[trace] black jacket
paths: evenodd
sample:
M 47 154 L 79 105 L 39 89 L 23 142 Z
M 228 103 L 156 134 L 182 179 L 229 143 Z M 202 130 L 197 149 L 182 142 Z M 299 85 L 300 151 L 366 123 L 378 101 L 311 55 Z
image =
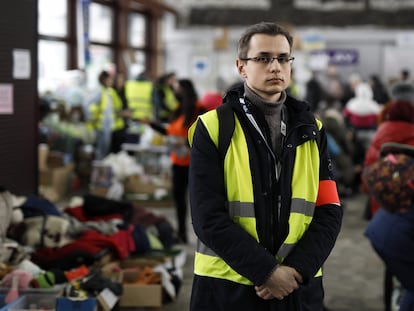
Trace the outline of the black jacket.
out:
M 235 112 L 245 133 L 248 147 L 253 183 L 257 228 L 260 244 L 242 229 L 233 223 L 223 206 L 226 199 L 222 161 L 202 122 L 198 122 L 193 139 L 190 168 L 190 196 L 193 224 L 196 235 L 234 269 L 257 285 L 263 284 L 277 264 L 275 253 L 288 234 L 288 222 L 291 193 L 290 187 L 296 147 L 306 141 L 317 128 L 314 118 L 307 104 L 288 96 L 285 103 L 286 113 L 287 133 L 281 157 L 282 173 L 278 184 L 274 175 L 274 159 L 270 154 L 261 137 L 248 120 L 239 102 L 239 96 L 243 97 L 244 88 L 241 86 L 228 92 L 224 99 L 224 104 L 230 105 Z M 297 293 L 306 291 L 305 288 L 315 284 L 314 275 L 323 264 L 333 247 L 340 229 L 343 208 L 331 204 L 317 207 L 310 227 L 283 263 L 295 268 L 304 278 L 305 283 L 300 290 L 281 301 L 276 300 L 264 301 L 256 296 L 253 286 L 246 286 L 224 280 L 195 276 L 191 304 L 193 310 L 301 310 Z M 323 128 L 318 135 L 321 159 L 320 179 L 331 179 L 330 163 L 327 152 L 325 134 Z M 251 105 L 248 106 L 262 131 L 270 143 L 270 134 L 264 116 Z M 279 220 L 277 213 L 268 206 L 275 206 L 279 192 L 282 199 L 282 207 Z M 323 295 L 321 281 L 314 285 L 320 288 L 311 295 L 321 301 Z M 279 223 L 277 230 L 271 224 Z

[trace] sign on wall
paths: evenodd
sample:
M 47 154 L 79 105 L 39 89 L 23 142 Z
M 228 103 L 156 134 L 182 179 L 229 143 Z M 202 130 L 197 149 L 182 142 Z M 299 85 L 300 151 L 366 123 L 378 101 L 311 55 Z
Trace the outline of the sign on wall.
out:
M 0 114 L 13 114 L 13 85 L 11 84 L 2 83 L 1 85 L 0 83 Z
M 329 65 L 344 66 L 354 65 L 358 64 L 359 60 L 359 54 L 357 50 L 353 49 L 327 49 L 321 50 L 311 52 L 311 57 L 318 59 L 324 59 Z
M 365 7 L 365 0 L 345 0 L 347 1 L 341 0 L 294 0 L 294 8 L 299 9 L 325 11 L 351 10 L 363 10 Z

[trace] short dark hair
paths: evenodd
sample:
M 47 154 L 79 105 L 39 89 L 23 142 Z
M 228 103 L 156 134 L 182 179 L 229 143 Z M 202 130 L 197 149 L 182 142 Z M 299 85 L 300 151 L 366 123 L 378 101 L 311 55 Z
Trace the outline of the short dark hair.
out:
M 249 48 L 251 37 L 256 34 L 263 34 L 275 36 L 277 35 L 281 35 L 285 36 L 288 42 L 291 50 L 293 45 L 293 38 L 289 32 L 284 28 L 276 23 L 268 22 L 260 22 L 260 23 L 249 26 L 245 31 L 240 38 L 238 42 L 238 58 L 246 58 Z
M 109 72 L 108 72 L 104 70 L 102 71 L 101 71 L 98 77 L 98 79 L 101 85 L 105 85 L 105 82 L 110 76 Z

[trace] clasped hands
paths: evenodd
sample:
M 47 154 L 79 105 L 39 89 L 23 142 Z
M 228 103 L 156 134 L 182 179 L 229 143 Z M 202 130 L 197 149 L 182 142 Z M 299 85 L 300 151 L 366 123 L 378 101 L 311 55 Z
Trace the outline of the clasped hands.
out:
M 280 265 L 273 271 L 271 275 L 268 279 L 263 285 L 259 286 L 255 286 L 256 294 L 263 299 L 268 300 L 275 298 L 281 300 L 285 297 L 292 293 L 295 289 L 299 288 L 299 286 L 303 281 L 302 276 L 293 268 L 288 266 Z

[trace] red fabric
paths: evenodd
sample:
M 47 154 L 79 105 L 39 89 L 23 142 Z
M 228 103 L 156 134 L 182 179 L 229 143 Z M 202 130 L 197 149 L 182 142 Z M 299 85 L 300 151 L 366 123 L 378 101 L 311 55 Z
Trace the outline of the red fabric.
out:
M 381 145 L 387 142 L 394 142 L 403 144 L 414 145 L 414 123 L 411 123 L 399 121 L 385 121 L 381 123 L 376 132 L 366 153 L 365 157 L 364 166 L 368 166 L 377 160 L 379 157 Z
M 132 237 L 133 226 L 129 226 L 127 230 L 120 230 L 116 233 L 110 236 L 106 236 L 94 230 L 88 230 L 76 241 L 94 245 L 99 247 L 108 248 L 114 251 L 116 256 L 120 259 L 127 258 L 131 252 L 135 251 L 135 245 L 134 241 Z
M 371 128 L 375 128 L 377 123 L 378 115 L 378 114 L 359 115 L 354 113 L 350 111 L 345 108 L 344 111 L 344 116 L 349 120 L 350 124 L 356 128 L 360 129 Z
M 213 92 L 206 92 L 201 99 L 201 104 L 208 110 L 212 110 L 218 107 L 218 106 L 222 104 L 222 97 L 219 93 Z
M 316 206 L 318 206 L 328 204 L 340 204 L 340 202 L 336 185 L 335 181 L 331 180 L 321 180 L 319 184 L 318 197 L 317 195 Z
M 82 265 L 76 268 L 72 269 L 68 271 L 64 271 L 64 273 L 68 281 L 70 282 L 77 279 L 81 278 L 89 274 L 90 272 L 90 271 L 86 265 L 82 264 Z
M 43 265 L 47 265 L 48 262 L 55 262 L 60 260 L 64 261 L 76 254 L 89 254 L 89 256 L 95 255 L 105 249 L 109 249 L 119 259 L 127 258 L 135 249 L 135 244 L 132 236 L 133 226 L 129 226 L 128 230 L 121 230 L 110 236 L 106 236 L 96 231 L 92 230 L 85 231 L 78 239 L 60 248 L 51 248 L 45 247 L 37 250 L 33 255 L 36 262 L 42 262 Z
M 170 123 L 168 125 L 166 130 L 168 135 L 181 137 L 185 139 L 187 139 L 188 133 L 188 127 L 184 127 L 183 122 L 184 124 L 184 116 L 182 115 Z M 189 166 L 190 162 L 190 156 L 188 153 L 187 155 L 183 157 L 179 157 L 173 152 L 171 152 L 170 158 L 172 163 L 176 165 L 185 166 Z
M 184 124 L 185 118 L 184 120 L 184 115 L 181 115 L 181 116 L 174 120 L 170 123 L 167 126 L 166 130 L 168 135 L 172 136 L 176 136 L 184 138 L 187 142 L 188 137 L 188 133 L 189 127 L 185 127 Z M 190 156 L 189 154 L 183 157 L 179 157 L 173 152 L 171 152 L 170 158 L 172 163 L 176 165 L 183 166 L 189 166 L 190 162 Z M 196 115 L 202 110 L 202 105 L 198 102 L 197 104 Z M 195 120 L 196 116 L 194 116 Z
M 414 123 L 414 105 L 411 103 L 407 101 L 397 101 L 395 102 L 394 102 L 389 105 L 387 105 L 384 117 L 385 120 L 396 121 L 403 121 L 407 122 Z
M 411 145 L 414 146 L 414 123 L 405 122 L 401 121 L 383 121 L 379 126 L 373 138 L 369 147 L 366 152 L 365 156 L 364 167 L 367 167 L 373 163 L 377 161 L 380 155 L 380 151 L 381 145 L 387 142 L 392 142 Z M 378 203 L 373 199 L 371 197 L 369 203 L 371 211 L 371 215 L 373 215 L 377 212 L 380 207 Z M 362 190 L 367 193 L 367 189 L 366 184 L 364 179 L 362 178 L 361 182 L 362 184 Z

